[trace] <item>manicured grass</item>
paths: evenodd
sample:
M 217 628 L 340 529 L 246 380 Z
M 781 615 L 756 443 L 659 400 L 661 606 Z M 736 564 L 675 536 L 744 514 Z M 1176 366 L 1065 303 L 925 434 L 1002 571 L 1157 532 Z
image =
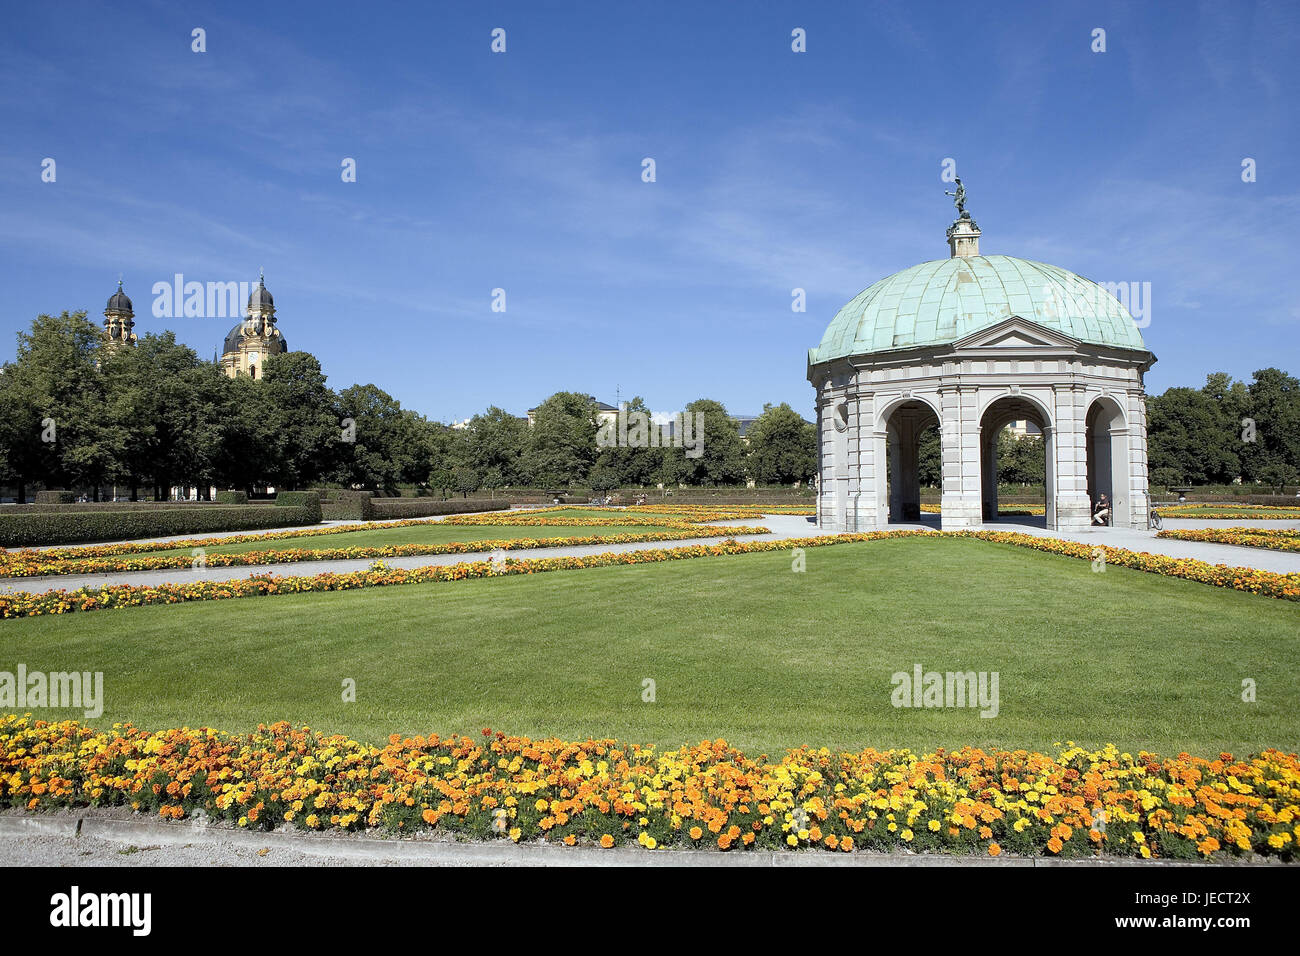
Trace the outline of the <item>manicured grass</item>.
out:
M 402 544 L 428 544 L 526 538 L 553 538 L 643 533 L 662 529 L 655 526 L 598 526 L 452 525 L 435 523 L 315 536 L 245 542 L 204 548 L 207 553 L 238 553 L 288 548 L 329 549 L 352 547 L 377 547 Z M 135 558 L 145 555 L 189 554 L 192 546 L 185 542 L 182 546 L 130 555 Z M 704 530 L 700 536 L 716 536 L 716 532 Z
M 237 732 L 278 718 L 375 741 L 396 733 L 475 732 L 484 727 L 533 736 L 612 736 L 664 746 L 720 736 L 752 753 L 802 745 L 856 748 L 865 746 L 1050 748 L 1058 741 L 1204 755 L 1300 745 L 1300 610 L 1296 604 L 1115 567 L 1094 574 L 1086 561 L 971 540 L 912 538 L 807 550 L 805 573 L 792 573 L 789 551 L 537 575 L 16 620 L 0 625 L 0 670 L 103 670 L 107 703 L 101 723 L 127 719 L 149 728 L 205 724 Z M 894 709 L 890 675 L 919 663 L 927 670 L 999 671 L 1000 715 L 984 720 L 975 709 Z M 1242 679 L 1257 681 L 1258 702 L 1241 702 Z M 341 702 L 341 682 L 356 680 L 356 703 Z M 645 678 L 656 681 L 656 702 L 642 702 Z

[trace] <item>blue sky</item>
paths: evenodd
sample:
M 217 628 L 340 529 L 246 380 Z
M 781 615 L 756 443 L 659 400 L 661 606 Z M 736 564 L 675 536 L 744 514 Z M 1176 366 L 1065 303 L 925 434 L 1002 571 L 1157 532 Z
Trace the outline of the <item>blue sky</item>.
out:
M 707 395 L 744 414 L 784 400 L 812 417 L 805 357 L 841 305 L 879 277 L 947 253 L 943 231 L 954 216 L 940 164 L 954 157 L 983 236 L 981 250 L 1052 262 L 1098 281 L 1151 282 L 1152 308 L 1146 343 L 1158 356 L 1147 390 L 1202 383 L 1206 372 L 1278 365 L 1300 374 L 1300 307 L 1295 290 L 1300 140 L 1300 5 L 1216 1 L 1202 4 L 418 3 L 25 4 L 9 6 L 0 47 L 0 278 L 6 291 L 0 322 L 4 358 L 36 313 L 86 308 L 97 320 L 121 272 L 137 309 L 137 333 L 167 328 L 209 358 L 234 320 L 152 317 L 150 287 L 179 273 L 196 282 L 254 280 L 263 267 L 289 345 L 317 354 L 335 388 L 372 381 L 435 420 L 466 417 L 494 403 L 519 413 L 560 388 L 587 391 L 606 401 L 641 393 L 653 409 L 670 410 Z M 341 182 L 342 158 L 356 158 L 357 183 Z M 507 53 L 491 53 L 491 30 L 506 29 Z M 792 288 L 807 290 L 807 312 L 790 311 Z M 807 53 L 791 52 L 793 28 L 807 30 Z M 1257 161 L 1257 182 L 1241 182 L 1242 158 Z M 206 29 L 207 53 L 191 52 L 193 28 Z M 57 160 L 57 182 L 41 182 L 43 158 Z M 657 182 L 642 182 L 642 158 L 655 158 Z M 506 289 L 506 312 L 491 311 L 492 289 Z M 1106 53 L 1090 50 L 1096 27 L 1106 29 Z

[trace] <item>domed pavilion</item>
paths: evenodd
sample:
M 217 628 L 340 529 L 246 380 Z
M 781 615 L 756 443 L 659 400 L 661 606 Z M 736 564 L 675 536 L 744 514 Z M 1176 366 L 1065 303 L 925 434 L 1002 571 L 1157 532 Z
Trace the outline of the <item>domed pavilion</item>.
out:
M 979 254 L 980 230 L 964 207 L 964 190 L 959 189 L 958 217 L 947 230 L 950 258 L 925 262 L 879 280 L 846 304 L 808 355 L 808 379 L 815 389 L 820 438 L 819 525 L 825 531 L 865 531 L 920 518 L 918 451 L 923 430 L 938 425 L 942 452 L 941 526 L 945 529 L 972 528 L 997 519 L 997 444 L 1000 431 L 1011 422 L 1030 421 L 1043 435 L 1046 465 L 1046 528 L 1060 530 L 1088 530 L 1095 501 L 1104 493 L 1113 501 L 1115 527 L 1145 527 L 1148 508 L 1144 374 L 1155 361 L 1128 310 L 1102 287 L 1060 267 L 1009 256 Z

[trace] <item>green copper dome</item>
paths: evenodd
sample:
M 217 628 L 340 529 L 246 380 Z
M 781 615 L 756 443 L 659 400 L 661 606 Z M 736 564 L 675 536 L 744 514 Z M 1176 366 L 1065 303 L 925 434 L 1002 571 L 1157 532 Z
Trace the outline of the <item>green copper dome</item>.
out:
M 1128 310 L 1112 295 L 1093 282 L 1055 266 L 1008 256 L 959 256 L 922 263 L 877 281 L 843 307 L 828 327 L 819 346 L 809 351 L 809 365 L 852 355 L 950 343 L 1015 315 L 1089 343 L 1145 351 L 1143 340 Z

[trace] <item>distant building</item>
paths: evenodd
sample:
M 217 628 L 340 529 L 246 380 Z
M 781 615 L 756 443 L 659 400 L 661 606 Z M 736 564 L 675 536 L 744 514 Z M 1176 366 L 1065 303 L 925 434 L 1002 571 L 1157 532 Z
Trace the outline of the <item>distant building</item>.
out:
M 227 334 L 218 363 L 229 378 L 247 374 L 254 379 L 259 378 L 266 359 L 288 351 L 287 342 L 277 327 L 274 302 L 260 275 L 258 284 L 249 297 L 244 320 Z M 104 312 L 104 334 L 109 346 L 136 345 L 133 304 L 125 293 L 120 279 L 118 289 L 109 299 Z
M 136 345 L 137 337 L 133 331 L 133 305 L 128 296 L 124 293 L 121 280 L 119 280 L 118 289 L 109 299 L 104 313 L 104 333 L 109 345 Z
M 244 321 L 230 330 L 225 339 L 220 364 L 228 377 L 247 375 L 254 379 L 260 378 L 266 358 L 288 352 L 287 342 L 277 327 L 273 297 L 264 286 L 264 277 L 259 276 L 259 284 L 250 292 Z
M 1019 420 L 1010 423 L 1007 427 L 1016 438 L 1031 437 L 1041 437 L 1042 433 L 1040 428 L 1033 422 L 1026 420 Z
M 593 400 L 593 415 L 598 426 L 612 420 L 616 422 L 619 408 L 600 401 Z M 527 410 L 527 422 L 530 427 L 535 425 L 538 408 L 535 407 Z

